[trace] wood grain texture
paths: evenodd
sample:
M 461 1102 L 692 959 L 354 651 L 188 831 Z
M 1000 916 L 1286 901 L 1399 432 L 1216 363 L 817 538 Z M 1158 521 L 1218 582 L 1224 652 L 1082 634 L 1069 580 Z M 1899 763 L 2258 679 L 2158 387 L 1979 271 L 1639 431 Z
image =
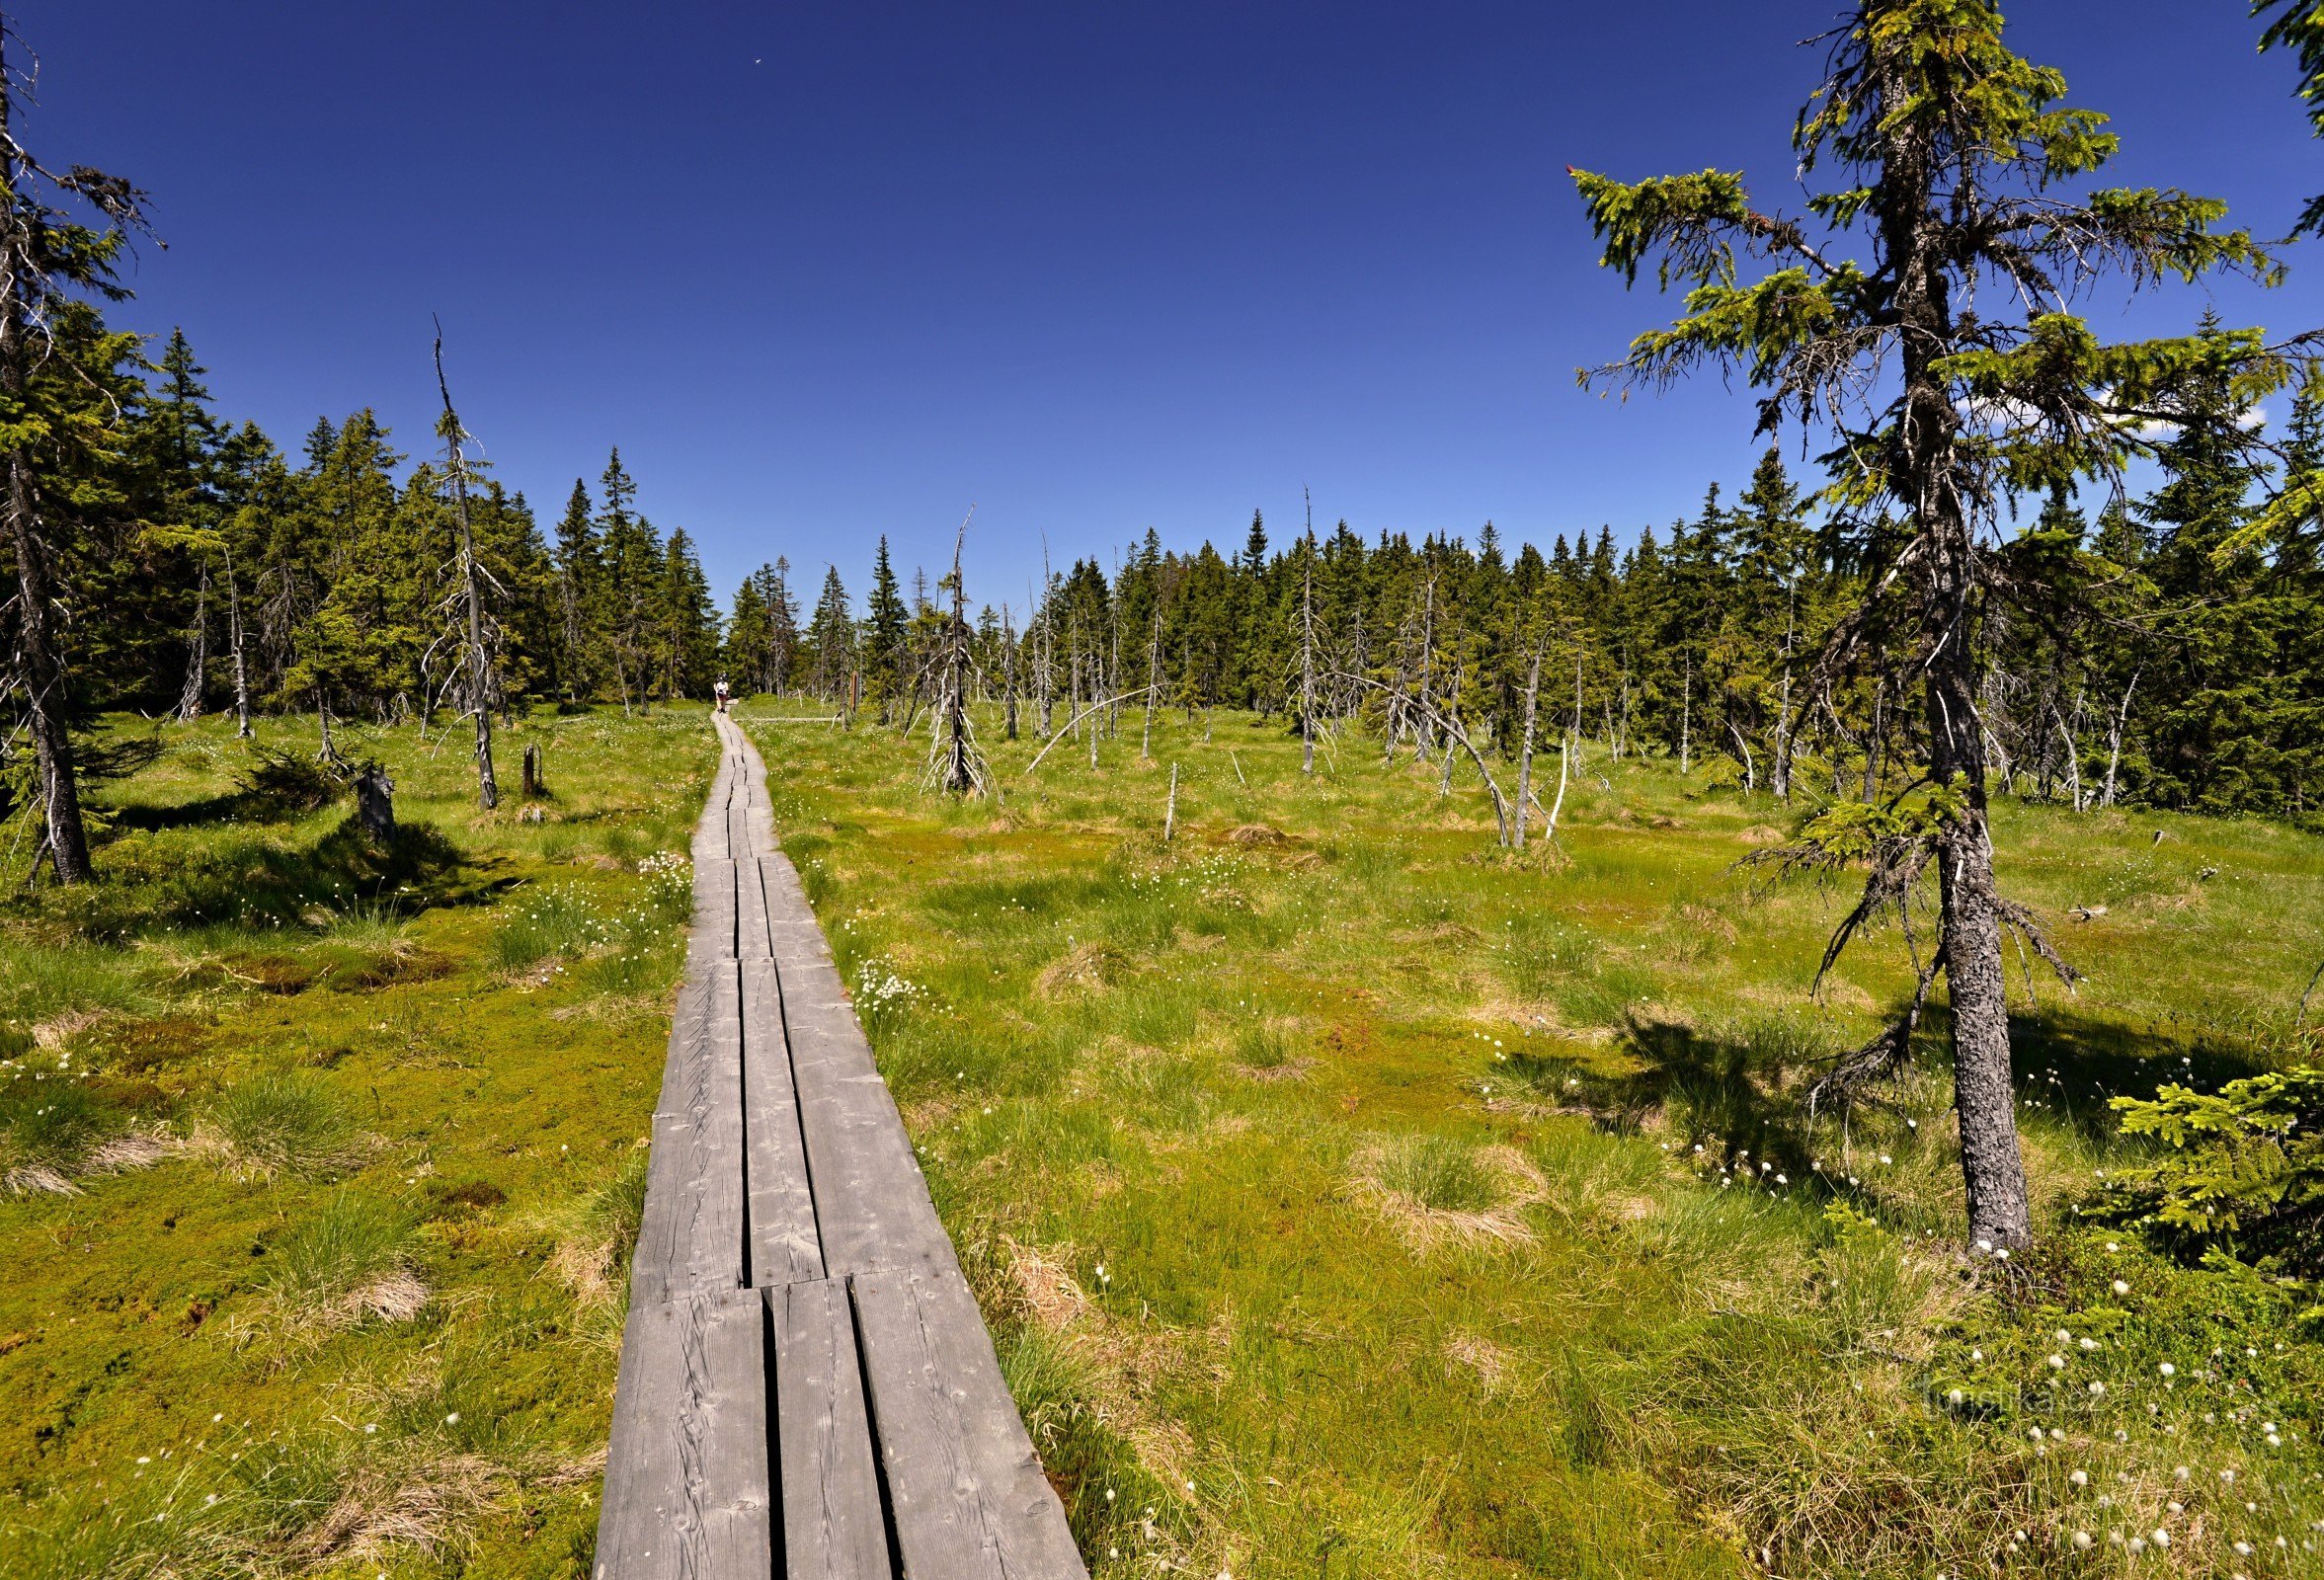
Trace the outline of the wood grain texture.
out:
M 744 1161 L 750 1227 L 750 1283 L 764 1288 L 825 1278 L 817 1220 L 773 961 L 745 961 L 740 967 L 742 988 Z
M 755 857 L 734 862 L 736 890 L 735 953 L 737 958 L 748 961 L 770 960 L 774 955 L 772 934 L 769 924 L 762 860 Z
M 892 1573 L 888 1529 L 869 1424 L 849 1298 L 842 1282 L 819 1280 L 765 1292 L 773 1323 L 785 1580 L 888 1580 Z
M 692 1292 L 739 1288 L 746 1282 L 739 966 L 721 962 L 691 972 L 680 995 L 661 1100 L 654 1118 L 646 1196 L 632 1268 L 632 1310 Z
M 715 961 L 737 958 L 739 891 L 741 868 L 736 862 L 722 859 L 695 862 L 693 872 L 694 913 L 688 932 L 688 962 L 696 966 Z
M 859 1274 L 850 1280 L 876 1436 L 885 1475 L 894 1534 L 905 1576 L 972 1580 L 1079 1580 L 1086 1574 L 1054 1490 L 1050 1487 L 1001 1374 L 994 1348 L 973 1295 L 957 1271 L 947 1268 Z
M 770 1474 L 766 1317 L 756 1292 L 729 1290 L 632 1309 L 624 1336 L 594 1570 L 597 1580 L 764 1580 L 772 1574 L 774 1534 Z
M 776 961 L 783 1013 L 826 1267 L 834 1277 L 895 1266 L 954 1263 L 951 1244 L 938 1219 L 892 1096 L 874 1066 L 868 1044 L 829 960 Z

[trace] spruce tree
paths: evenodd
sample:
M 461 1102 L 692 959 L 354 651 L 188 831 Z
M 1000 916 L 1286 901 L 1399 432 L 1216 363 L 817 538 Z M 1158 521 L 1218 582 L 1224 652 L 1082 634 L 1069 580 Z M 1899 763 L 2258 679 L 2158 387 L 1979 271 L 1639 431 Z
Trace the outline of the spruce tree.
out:
M 554 554 L 558 618 L 557 685 L 568 704 L 585 700 L 594 693 L 599 644 L 601 640 L 603 559 L 593 506 L 584 480 L 576 478 L 564 512 L 557 524 Z
M 107 332 L 92 302 L 123 299 L 114 267 L 131 231 L 143 228 L 142 194 L 119 178 L 74 165 L 56 177 L 29 152 L 19 136 L 16 114 L 30 84 L 0 37 L 0 458 L 8 472 L 4 510 L 16 583 L 14 659 L 8 688 L 22 698 L 43 823 L 41 849 L 58 883 L 76 884 L 94 876 L 71 733 L 73 711 L 61 577 L 83 507 L 100 503 L 81 496 L 102 472 L 101 456 L 120 447 L 121 368 L 135 356 L 133 340 Z
M 866 614 L 863 648 L 863 672 L 868 697 L 880 706 L 881 723 L 895 723 L 903 711 L 909 652 L 908 631 L 911 616 L 901 596 L 884 534 L 878 540 Z
M 1827 669 L 1886 643 L 1921 679 L 1931 791 L 1881 822 L 1827 820 L 1799 860 L 1872 859 L 1873 879 L 1833 949 L 1877 910 L 1909 906 L 1913 880 L 1933 860 L 1941 903 L 1937 947 L 1909 1009 L 1863 1063 L 1884 1068 L 1902 1054 L 1936 972 L 1946 977 L 1970 1237 L 1988 1250 L 2026 1244 L 2033 1228 L 2016 1132 L 2001 930 L 2032 923 L 1995 889 L 1984 743 L 1976 723 L 1988 608 L 2006 589 L 2008 560 L 1992 548 L 1995 514 L 2012 492 L 2114 471 L 2138 443 L 2136 424 L 2177 406 L 2190 364 L 2221 356 L 2246 388 L 2281 385 L 2290 367 L 2247 339 L 2220 353 L 2187 340 L 2109 346 L 2059 304 L 2114 268 L 2135 284 L 2231 269 L 2273 280 L 2275 268 L 2245 232 L 2217 230 L 2223 205 L 2175 192 L 2097 191 L 2076 201 L 2058 187 L 2097 172 L 2117 151 L 2098 115 L 2060 106 L 2063 78 L 2013 53 L 1988 0 L 1864 0 L 1847 12 L 1794 135 L 1803 173 L 1838 167 L 1837 187 L 1810 198 L 1806 220 L 1753 209 L 1740 176 L 1714 171 L 1630 184 L 1574 173 L 1608 264 L 1633 282 L 1643 263 L 1689 287 L 1686 317 L 1640 337 L 1610 376 L 1650 388 L 1702 366 L 1740 368 L 1761 391 L 1761 429 L 1832 423 L 1843 438 L 1831 461 L 1836 489 L 1865 514 L 1888 507 L 1867 568 L 1874 591 L 1822 655 Z M 1849 242 L 1870 249 L 1865 265 L 1838 256 Z

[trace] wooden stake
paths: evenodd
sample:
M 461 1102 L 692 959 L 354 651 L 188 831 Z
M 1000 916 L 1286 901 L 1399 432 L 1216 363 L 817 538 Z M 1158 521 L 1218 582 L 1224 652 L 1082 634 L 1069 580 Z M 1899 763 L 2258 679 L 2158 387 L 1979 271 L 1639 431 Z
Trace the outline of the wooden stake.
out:
M 1174 821 L 1175 793 L 1177 781 L 1177 765 L 1173 762 L 1171 766 L 1168 797 L 1166 805 L 1163 836 L 1165 844 L 1172 839 L 1174 832 Z

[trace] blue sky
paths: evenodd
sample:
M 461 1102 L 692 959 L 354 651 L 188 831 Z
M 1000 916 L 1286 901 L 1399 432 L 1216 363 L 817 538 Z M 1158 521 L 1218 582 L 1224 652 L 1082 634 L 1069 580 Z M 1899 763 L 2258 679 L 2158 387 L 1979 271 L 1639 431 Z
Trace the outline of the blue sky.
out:
M 257 420 L 290 448 L 315 419 L 372 405 L 408 447 L 429 443 L 431 312 L 442 315 L 455 395 L 501 475 L 548 518 L 618 443 L 655 520 L 694 535 L 723 597 L 752 566 L 786 554 L 810 585 L 830 560 L 860 592 L 875 536 L 933 566 L 972 501 L 971 595 L 1021 604 L 1042 553 L 1107 557 L 1153 525 L 1174 546 L 1239 542 L 1255 506 L 1282 537 L 1311 487 L 1319 522 L 1471 534 L 1489 516 L 1511 539 L 1662 522 L 1692 510 L 1713 478 L 1739 483 L 1753 458 L 1747 398 L 1716 381 L 1627 405 L 1577 391 L 1574 366 L 1605 359 L 1671 307 L 1598 270 L 1565 165 L 1634 177 L 1716 165 L 1745 169 L 1765 203 L 1797 198 L 1785 134 L 1820 57 L 1794 43 L 1827 24 L 1833 0 L 1665 0 L 1661 5 L 1055 4 L 634 5 L 406 1 L 393 7 L 26 0 L 11 19 L 43 60 L 35 149 L 124 174 L 151 192 L 166 251 L 142 248 L 124 323 L 191 335 L 224 414 Z M 2324 178 L 2282 57 L 2258 57 L 2242 0 L 2024 0 L 2009 7 L 2018 47 L 2066 71 L 2076 101 L 2112 113 L 2126 145 L 2116 179 L 2215 193 L 2259 230 L 2280 232 Z M 2324 256 L 2303 245 L 2283 291 L 2218 290 L 2228 319 L 2286 332 L 2324 322 Z M 2096 315 L 2120 334 L 2182 329 L 2207 298 L 2186 291 Z

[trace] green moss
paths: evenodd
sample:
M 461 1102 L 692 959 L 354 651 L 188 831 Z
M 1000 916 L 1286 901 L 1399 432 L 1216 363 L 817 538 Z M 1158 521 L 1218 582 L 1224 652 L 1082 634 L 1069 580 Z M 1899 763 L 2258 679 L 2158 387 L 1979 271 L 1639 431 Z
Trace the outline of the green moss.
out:
M 0 1051 L 0 1101 L 31 1085 L 34 1024 L 70 1057 L 103 1133 L 212 1144 L 126 1153 L 110 1173 L 81 1171 L 92 1133 L 81 1120 L 39 1142 L 82 1195 L 0 1194 L 0 1236 L 12 1260 L 0 1297 L 0 1570 L 39 1576 L 334 1574 L 572 1576 L 594 1534 L 596 1479 L 586 1467 L 605 1442 L 619 1307 L 554 1275 L 562 1224 L 588 1217 L 610 1279 L 624 1274 L 682 940 L 655 878 L 617 860 L 684 850 L 716 753 L 702 709 L 679 709 L 647 722 L 587 715 L 524 725 L 507 745 L 542 744 L 563 769 L 544 825 L 478 812 L 464 766 L 393 734 L 365 744 L 392 768 L 407 838 L 382 852 L 346 833 L 339 807 L 250 826 L 232 803 L 247 755 L 222 723 L 170 732 L 160 760 L 113 790 L 116 831 L 94 890 L 25 896 L 0 908 L 0 1017 L 25 1016 Z M 570 973 L 513 981 L 494 938 L 525 895 L 569 890 L 597 916 L 622 919 L 616 991 Z M 359 1566 L 315 1533 L 332 1508 L 404 1493 L 439 1512 L 437 1557 L 405 1542 Z M 295 724 L 260 726 L 262 747 L 310 752 Z M 395 1273 L 426 1293 L 416 1314 Z

